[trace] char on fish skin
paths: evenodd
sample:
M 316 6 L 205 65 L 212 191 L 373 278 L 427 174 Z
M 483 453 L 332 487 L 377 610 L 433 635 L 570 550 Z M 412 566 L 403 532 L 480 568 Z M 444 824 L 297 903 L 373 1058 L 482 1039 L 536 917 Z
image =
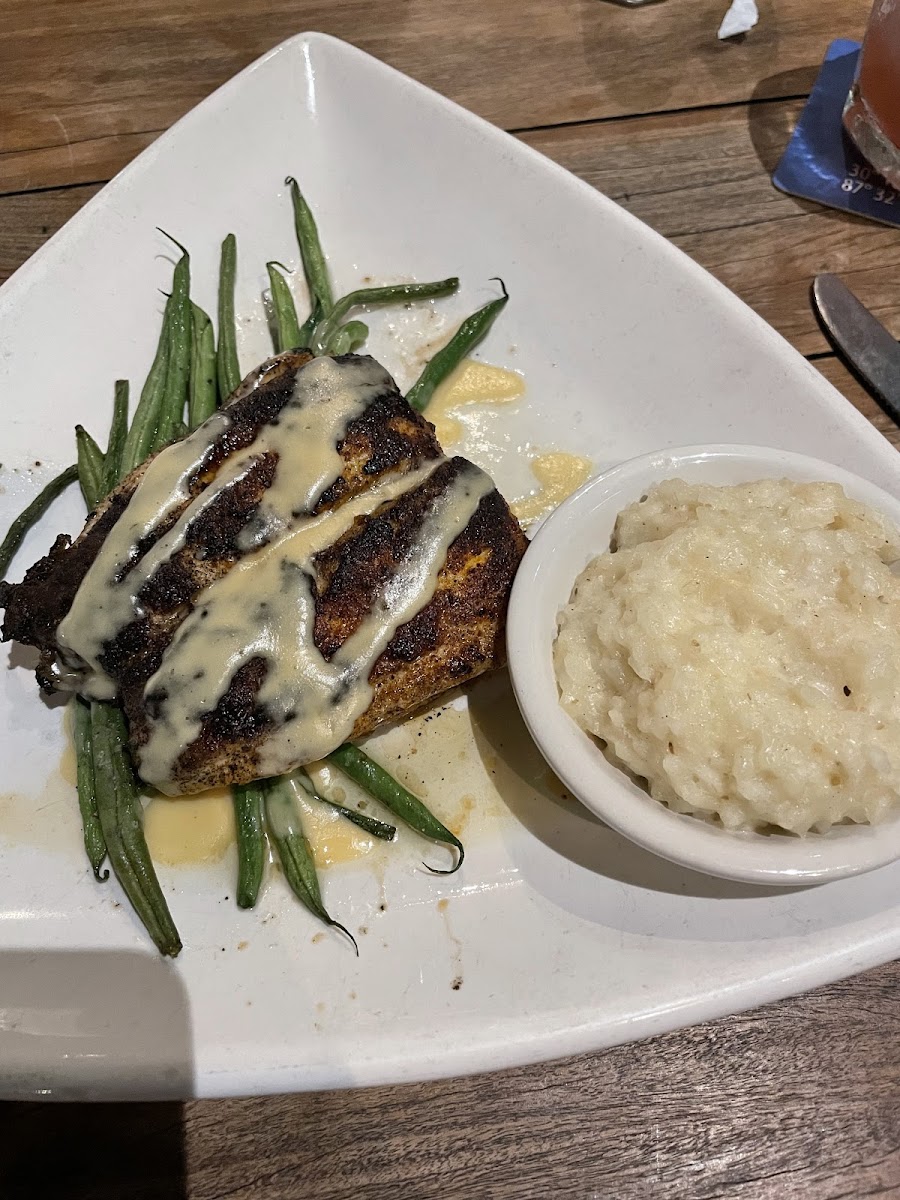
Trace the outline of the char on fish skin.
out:
M 486 495 L 462 533 L 451 544 L 431 601 L 397 631 L 371 670 L 372 702 L 353 728 L 355 738 L 416 711 L 446 690 L 503 663 L 506 606 L 512 581 L 527 542 L 503 498 L 495 489 Z M 148 738 L 146 683 L 201 590 L 229 571 L 244 554 L 237 539 L 274 478 L 278 455 L 266 452 L 192 523 L 184 545 L 157 570 L 140 594 L 142 614 L 103 647 L 102 666 L 115 681 L 136 752 Z M 353 634 L 399 563 L 428 503 L 468 465 L 456 457 L 442 461 L 421 485 L 357 520 L 341 538 L 315 557 L 315 644 L 327 659 Z M 55 633 L 106 536 L 127 507 L 146 467 L 140 466 L 96 507 L 76 541 L 60 535 L 47 556 L 32 566 L 20 585 L 0 583 L 0 606 L 6 609 L 1 635 L 39 648 L 37 678 L 44 690 L 78 689 L 61 659 Z M 443 456 L 432 425 L 407 404 L 392 382 L 349 427 L 338 447 L 345 468 L 316 504 L 316 512 L 333 510 L 389 473 L 409 473 Z M 255 700 L 268 668 L 264 659 L 254 658 L 241 668 L 176 764 L 175 780 L 186 794 L 217 785 L 246 782 L 258 777 L 258 754 L 271 729 L 266 712 Z M 240 386 L 228 403 L 229 426 L 190 485 L 191 499 L 200 494 L 229 456 L 251 444 L 262 425 L 272 421 L 291 396 L 295 375 L 311 356 L 292 350 L 267 361 Z M 183 507 L 153 533 L 151 544 L 176 521 Z

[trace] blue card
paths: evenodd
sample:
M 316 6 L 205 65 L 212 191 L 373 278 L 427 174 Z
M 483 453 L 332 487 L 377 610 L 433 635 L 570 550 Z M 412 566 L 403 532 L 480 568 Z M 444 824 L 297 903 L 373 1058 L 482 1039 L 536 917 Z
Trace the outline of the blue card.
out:
M 774 185 L 787 193 L 888 224 L 900 225 L 900 194 L 882 179 L 861 155 L 843 131 L 842 120 L 843 106 L 854 78 L 860 49 L 859 43 L 837 38 L 829 47 L 818 77 L 789 144 L 773 176 Z

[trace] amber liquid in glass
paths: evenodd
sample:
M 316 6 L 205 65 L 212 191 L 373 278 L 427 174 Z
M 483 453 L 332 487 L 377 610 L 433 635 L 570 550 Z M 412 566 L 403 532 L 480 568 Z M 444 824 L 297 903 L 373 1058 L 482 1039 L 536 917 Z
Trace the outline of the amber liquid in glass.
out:
M 896 147 L 900 147 L 900 0 L 878 0 L 872 14 L 862 50 L 858 86 L 865 103 L 885 134 Z
M 894 187 L 900 188 L 900 0 L 875 0 L 861 52 L 858 76 L 852 87 L 844 109 L 844 125 L 849 135 L 866 158 Z

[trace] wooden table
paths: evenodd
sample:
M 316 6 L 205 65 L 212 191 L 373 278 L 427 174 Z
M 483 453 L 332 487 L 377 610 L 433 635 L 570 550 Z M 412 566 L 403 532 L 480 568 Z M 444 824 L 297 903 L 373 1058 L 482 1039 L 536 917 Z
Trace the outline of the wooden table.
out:
M 770 177 L 831 37 L 860 35 L 869 0 L 760 0 L 761 23 L 749 36 L 723 45 L 714 36 L 727 0 L 676 0 L 634 11 L 597 0 L 456 0 L 135 0 L 0 0 L 0 279 L 5 278 L 125 163 L 196 102 L 269 47 L 296 31 L 318 28 L 354 43 L 511 131 L 604 191 L 675 242 L 753 305 L 897 445 L 900 435 L 831 354 L 807 303 L 809 283 L 816 271 L 837 270 L 895 333 L 900 335 L 900 233 L 787 198 L 772 188 Z M 0 1116 L 0 1197 L 137 1198 L 428 1197 L 815 1197 L 900 1195 L 900 967 L 891 965 L 792 1001 L 639 1044 L 564 1062 L 452 1082 L 259 1100 L 100 1107 L 5 1105 Z

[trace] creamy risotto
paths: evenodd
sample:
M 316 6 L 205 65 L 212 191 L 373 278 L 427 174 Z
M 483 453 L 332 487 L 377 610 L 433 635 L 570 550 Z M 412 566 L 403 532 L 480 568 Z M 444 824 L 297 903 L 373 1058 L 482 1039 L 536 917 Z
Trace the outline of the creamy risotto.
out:
M 730 487 L 697 486 L 670 479 L 618 515 L 611 552 L 598 557 L 583 571 L 559 620 L 554 660 L 564 706 L 584 729 L 601 739 L 611 760 L 646 780 L 652 795 L 677 811 L 720 821 L 729 830 L 780 828 L 798 834 L 824 831 L 838 822 L 877 822 L 900 807 L 900 580 L 889 567 L 900 558 L 900 536 L 879 513 L 849 499 L 837 484 L 763 481 Z

